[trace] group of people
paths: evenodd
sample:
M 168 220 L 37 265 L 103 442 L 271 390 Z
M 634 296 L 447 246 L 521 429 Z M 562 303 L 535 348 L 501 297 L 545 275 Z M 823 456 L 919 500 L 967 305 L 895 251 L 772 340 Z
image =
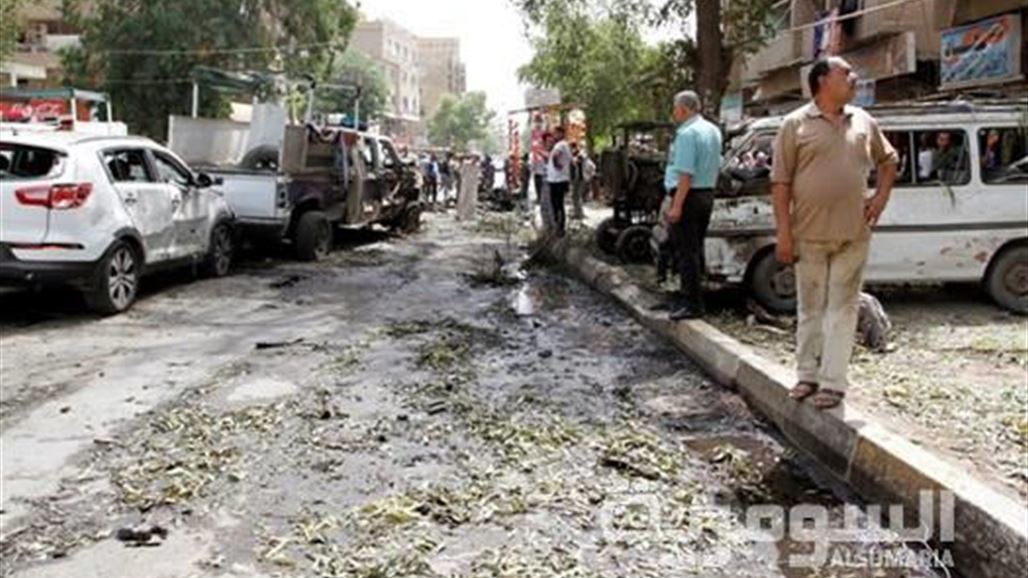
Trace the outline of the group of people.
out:
M 457 220 L 467 220 L 473 218 L 477 207 L 479 187 L 484 178 L 491 178 L 492 167 L 488 155 L 482 156 L 473 153 L 460 156 L 448 151 L 442 160 L 434 153 L 421 155 L 418 165 L 422 180 L 422 195 L 424 201 L 434 207 L 439 206 L 440 200 L 444 206 L 451 198 L 456 200 Z M 488 169 L 484 168 L 489 163 Z
M 770 170 L 776 229 L 776 257 L 782 264 L 795 265 L 798 298 L 797 353 L 798 381 L 790 395 L 799 402 L 811 397 L 818 410 L 839 406 L 848 388 L 847 371 L 857 325 L 859 296 L 869 249 L 871 231 L 887 205 L 896 176 L 899 157 L 873 117 L 863 110 L 849 105 L 855 95 L 857 76 L 845 60 L 835 57 L 815 62 L 807 78 L 814 100 L 787 115 L 775 139 Z M 678 127 L 668 157 L 664 183 L 668 194 L 665 213 L 681 283 L 680 301 L 670 315 L 672 320 L 694 319 L 703 315 L 704 241 L 713 206 L 715 185 L 721 160 L 721 133 L 717 126 L 702 117 L 700 97 L 693 91 L 683 91 L 674 97 L 674 117 Z M 940 156 L 930 164 L 937 170 L 944 169 L 952 144 L 939 132 L 933 154 Z M 874 168 L 876 193 L 867 198 L 867 181 Z
M 559 237 L 564 237 L 567 227 L 566 199 L 570 192 L 573 209 L 572 217 L 579 220 L 584 216 L 583 204 L 588 198 L 596 172 L 596 165 L 579 143 L 567 140 L 564 126 L 558 126 L 542 135 L 542 147 L 533 151 L 531 157 L 526 153 L 522 159 L 522 172 L 520 180 L 520 196 L 527 205 L 529 183 L 533 185 L 537 201 L 541 209 L 544 225 Z

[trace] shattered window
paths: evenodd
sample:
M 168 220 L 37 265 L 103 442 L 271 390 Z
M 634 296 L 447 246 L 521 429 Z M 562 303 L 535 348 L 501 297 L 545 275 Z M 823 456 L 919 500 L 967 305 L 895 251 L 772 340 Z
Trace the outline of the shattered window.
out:
M 991 184 L 1028 183 L 1028 127 L 998 127 L 996 128 L 984 128 L 978 131 L 979 159 L 983 183 Z
M 967 134 L 962 130 L 952 129 L 933 131 L 915 131 L 914 137 L 917 144 L 916 173 L 918 183 L 929 184 L 962 185 L 970 183 L 970 167 Z

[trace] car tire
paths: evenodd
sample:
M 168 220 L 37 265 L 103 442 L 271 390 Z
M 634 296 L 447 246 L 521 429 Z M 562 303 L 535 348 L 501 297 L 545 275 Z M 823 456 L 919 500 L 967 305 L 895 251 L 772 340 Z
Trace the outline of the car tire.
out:
M 626 263 L 653 263 L 652 247 L 650 241 L 652 234 L 652 227 L 645 225 L 634 225 L 627 228 L 617 236 L 616 253 L 621 260 Z
M 984 281 L 986 290 L 992 299 L 1000 306 L 1015 313 L 1023 315 L 1028 314 L 1028 244 L 1017 244 L 1004 249 L 994 257 L 989 267 Z
M 211 277 L 223 277 L 229 273 L 235 253 L 236 245 L 232 229 L 227 223 L 222 222 L 215 225 L 211 232 L 208 251 L 205 261 L 205 273 Z
M 110 315 L 123 312 L 130 308 L 137 298 L 143 263 L 138 251 L 131 245 L 123 241 L 117 241 L 102 257 L 95 273 L 95 277 L 91 288 L 86 294 L 87 303 L 92 310 L 103 315 Z
M 795 272 L 791 265 L 785 265 L 777 261 L 774 249 L 764 251 L 758 254 L 750 269 L 747 279 L 747 288 L 751 296 L 764 308 L 775 313 L 795 313 L 797 301 Z
M 303 261 L 317 261 L 325 258 L 331 250 L 333 239 L 333 232 L 330 224 L 325 214 L 320 211 L 309 211 L 302 214 L 297 224 L 294 236 L 294 241 L 297 258 Z
M 611 254 L 616 253 L 618 237 L 624 225 L 621 221 L 613 217 L 611 217 L 601 222 L 596 229 L 595 236 L 596 243 L 599 248 L 606 253 Z

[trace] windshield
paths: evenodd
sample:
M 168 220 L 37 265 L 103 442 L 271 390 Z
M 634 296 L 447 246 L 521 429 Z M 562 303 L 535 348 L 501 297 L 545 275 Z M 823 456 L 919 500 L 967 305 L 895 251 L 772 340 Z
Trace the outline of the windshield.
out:
M 62 172 L 64 161 L 64 154 L 48 149 L 26 145 L 12 143 L 0 142 L 0 180 L 42 180 L 54 178 Z

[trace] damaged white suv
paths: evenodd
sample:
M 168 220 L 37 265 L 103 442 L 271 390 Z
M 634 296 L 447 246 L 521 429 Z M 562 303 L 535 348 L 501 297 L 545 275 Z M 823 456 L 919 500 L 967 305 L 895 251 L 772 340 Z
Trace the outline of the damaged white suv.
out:
M 136 137 L 102 137 L 66 132 L 4 131 L 0 136 L 0 283 L 17 285 L 70 284 L 83 290 L 92 309 L 105 314 L 123 312 L 135 302 L 142 274 L 160 267 L 192 264 L 201 266 L 211 275 L 220 276 L 228 273 L 234 251 L 233 214 L 209 176 L 195 173 L 172 152 L 148 139 Z

